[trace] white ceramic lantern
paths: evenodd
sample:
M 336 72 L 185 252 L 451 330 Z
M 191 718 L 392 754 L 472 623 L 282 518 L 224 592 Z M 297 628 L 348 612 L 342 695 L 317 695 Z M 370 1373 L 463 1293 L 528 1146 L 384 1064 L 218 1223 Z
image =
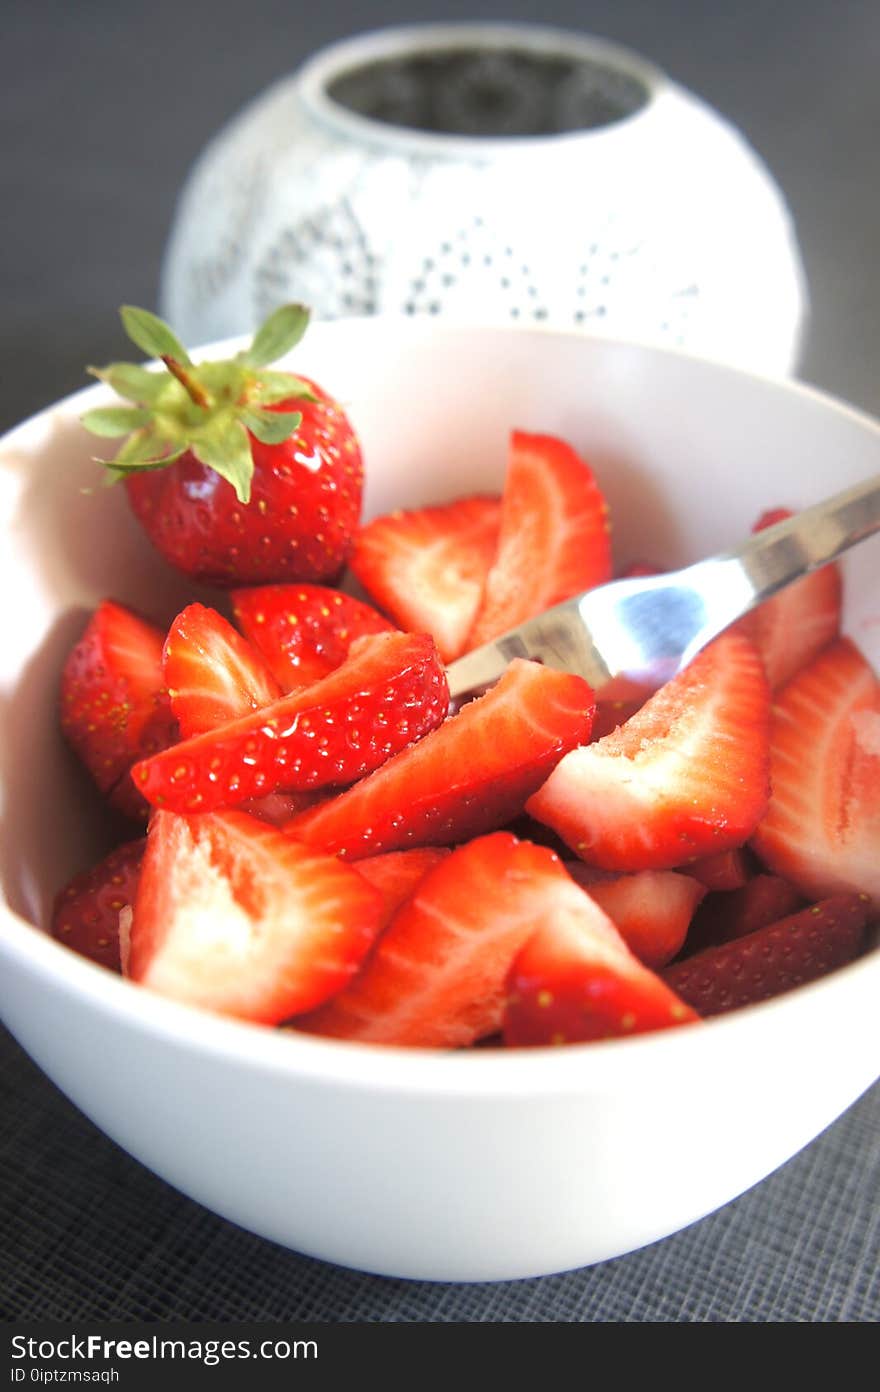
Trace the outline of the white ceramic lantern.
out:
M 252 329 L 277 303 L 305 301 L 321 319 L 378 313 L 431 314 L 468 322 L 544 324 L 660 343 L 778 375 L 795 369 L 807 298 L 795 236 L 783 197 L 759 158 L 730 124 L 639 56 L 597 38 L 529 26 L 466 24 L 381 30 L 325 49 L 235 117 L 202 153 L 182 192 L 163 267 L 161 307 L 181 335 L 193 344 Z

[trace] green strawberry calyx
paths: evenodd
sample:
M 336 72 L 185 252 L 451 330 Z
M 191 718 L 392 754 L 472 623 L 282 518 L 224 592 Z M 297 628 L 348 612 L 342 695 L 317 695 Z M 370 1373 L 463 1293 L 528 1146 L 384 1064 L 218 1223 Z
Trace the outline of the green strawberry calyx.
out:
M 257 330 L 249 346 L 230 359 L 194 363 L 170 327 L 151 311 L 124 305 L 119 312 L 128 338 L 158 364 L 112 363 L 103 368 L 87 369 L 110 387 L 130 405 L 98 407 L 83 414 L 82 422 L 89 431 L 104 438 L 127 437 L 113 459 L 96 461 L 106 465 L 110 483 L 137 472 L 167 467 L 187 451 L 230 483 L 242 505 L 249 502 L 254 465 L 251 436 L 267 445 L 281 444 L 302 424 L 301 411 L 275 409 L 290 400 L 315 401 L 309 385 L 295 376 L 268 367 L 301 340 L 309 321 L 309 310 L 298 304 L 285 304 L 275 310 Z

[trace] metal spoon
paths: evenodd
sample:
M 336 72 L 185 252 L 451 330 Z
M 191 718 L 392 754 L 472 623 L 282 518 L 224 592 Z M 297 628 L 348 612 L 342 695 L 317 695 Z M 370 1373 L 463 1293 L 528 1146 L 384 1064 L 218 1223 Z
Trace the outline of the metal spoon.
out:
M 875 476 L 750 537 L 737 548 L 673 572 L 652 577 L 618 580 L 572 597 L 451 663 L 446 671 L 453 700 L 486 690 L 517 656 L 582 675 L 598 693 L 610 688 L 618 676 L 653 690 L 682 670 L 708 642 L 762 601 L 809 572 L 829 562 L 880 529 L 880 476 Z

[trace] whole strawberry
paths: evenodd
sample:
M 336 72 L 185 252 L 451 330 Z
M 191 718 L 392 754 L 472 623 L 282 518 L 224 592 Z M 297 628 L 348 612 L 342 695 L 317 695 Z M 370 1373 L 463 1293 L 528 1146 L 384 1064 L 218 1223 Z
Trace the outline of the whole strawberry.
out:
M 114 459 L 105 462 L 115 478 L 124 478 L 131 505 L 154 545 L 169 562 L 192 578 L 224 586 L 292 580 L 317 581 L 333 578 L 345 564 L 360 517 L 364 468 L 358 441 L 342 409 L 314 382 L 267 367 L 297 344 L 308 324 L 308 311 L 288 304 L 275 311 L 256 333 L 250 346 L 229 360 L 193 362 L 168 325 L 150 312 L 125 305 L 120 312 L 126 333 L 141 350 L 165 364 L 158 372 L 143 364 L 116 363 L 91 371 L 134 405 L 95 408 L 82 418 L 88 430 L 106 437 L 128 436 Z

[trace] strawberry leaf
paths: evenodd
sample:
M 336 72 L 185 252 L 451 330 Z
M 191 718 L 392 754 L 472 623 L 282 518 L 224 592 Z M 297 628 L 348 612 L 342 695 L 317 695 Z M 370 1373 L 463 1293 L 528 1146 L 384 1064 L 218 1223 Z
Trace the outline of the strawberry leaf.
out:
M 254 402 L 260 405 L 268 405 L 287 400 L 299 399 L 316 402 L 317 398 L 306 382 L 292 374 L 270 370 L 260 372 L 257 379 L 257 394 Z
M 136 364 L 120 362 L 110 364 L 103 368 L 88 367 L 88 372 L 108 385 L 120 396 L 140 404 L 154 405 L 167 390 L 169 385 L 167 375 Z
M 120 464 L 118 456 L 111 461 L 96 461 L 103 463 L 107 469 L 106 482 L 112 484 L 118 482 L 133 473 L 153 471 L 170 465 L 185 452 L 183 446 L 166 453 L 155 454 L 138 461 L 127 461 Z
M 269 445 L 279 444 L 290 437 L 302 423 L 302 412 L 281 412 L 252 409 L 242 411 L 240 418 L 244 424 L 260 442 Z
M 239 355 L 241 361 L 252 367 L 260 367 L 275 361 L 295 346 L 303 336 L 309 321 L 309 312 L 304 306 L 297 304 L 287 304 L 280 307 L 271 314 L 256 332 L 250 346 Z
M 152 418 L 149 410 L 133 406 L 95 408 L 85 413 L 81 418 L 82 424 L 92 433 L 105 438 L 113 438 L 128 434 L 147 425 Z
M 128 336 L 147 356 L 155 358 L 171 357 L 179 363 L 190 366 L 191 360 L 186 350 L 168 325 L 161 319 L 149 311 L 133 306 L 121 306 L 120 313 L 124 328 Z
M 238 420 L 226 419 L 203 431 L 191 444 L 192 451 L 199 461 L 212 469 L 232 485 L 240 503 L 247 504 L 250 499 L 250 488 L 253 466 L 250 442 L 244 425 Z
M 107 463 L 111 469 L 124 473 L 145 469 L 159 468 L 171 463 L 183 453 L 185 447 L 154 429 L 144 428 L 136 431 L 128 437 L 112 461 L 100 461 Z

